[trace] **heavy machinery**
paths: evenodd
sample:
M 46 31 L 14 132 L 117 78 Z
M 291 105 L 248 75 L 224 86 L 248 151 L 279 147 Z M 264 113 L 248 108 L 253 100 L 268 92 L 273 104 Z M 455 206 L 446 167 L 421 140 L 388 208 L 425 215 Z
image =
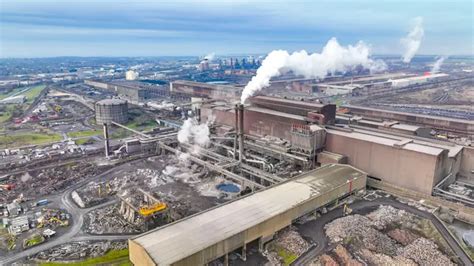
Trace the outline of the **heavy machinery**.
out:
M 69 221 L 65 220 L 66 221 L 63 221 L 55 217 L 50 217 L 52 218 L 42 220 L 37 226 L 37 228 L 41 228 L 46 224 L 50 224 L 54 222 L 58 223 L 59 225 L 64 227 L 69 225 Z
M 167 207 L 167 205 L 166 204 L 162 202 L 157 202 L 159 203 L 151 204 L 153 205 L 142 206 L 139 210 L 140 215 L 147 217 L 153 215 L 158 212 L 165 210 Z

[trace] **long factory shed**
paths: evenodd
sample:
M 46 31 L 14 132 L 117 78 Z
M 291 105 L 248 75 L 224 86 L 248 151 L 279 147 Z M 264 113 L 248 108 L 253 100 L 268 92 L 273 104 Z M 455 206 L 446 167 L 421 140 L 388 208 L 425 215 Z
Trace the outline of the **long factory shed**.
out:
M 224 204 L 145 233 L 129 240 L 130 259 L 134 265 L 203 265 L 221 257 L 226 258 L 228 253 L 240 248 L 245 252 L 247 243 L 257 240 L 261 243 L 272 237 L 274 233 L 290 225 L 295 219 L 357 191 L 365 189 L 367 177 L 365 173 L 349 165 L 329 164 L 279 184 Z

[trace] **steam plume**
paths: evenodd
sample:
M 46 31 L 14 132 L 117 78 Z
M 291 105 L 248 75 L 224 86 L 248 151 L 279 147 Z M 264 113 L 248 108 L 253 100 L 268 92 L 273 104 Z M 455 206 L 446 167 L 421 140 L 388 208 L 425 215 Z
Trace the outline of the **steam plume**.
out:
M 401 39 L 401 42 L 405 49 L 403 56 L 403 62 L 408 64 L 417 52 L 421 44 L 424 35 L 423 22 L 423 18 L 421 17 L 416 17 L 414 20 L 414 26 L 408 34 L 407 36 Z
M 386 69 L 386 65 L 383 61 L 370 59 L 370 50 L 368 46 L 360 41 L 354 46 L 350 45 L 346 47 L 340 45 L 335 38 L 331 38 L 320 53 L 309 54 L 304 50 L 290 54 L 286 51 L 282 50 L 274 50 L 264 59 L 260 68 L 258 69 L 256 74 L 243 90 L 241 98 L 241 103 L 245 103 L 246 100 L 260 90 L 270 85 L 270 79 L 281 75 L 292 70 L 297 75 L 302 75 L 308 78 L 324 78 L 329 73 L 342 72 L 347 71 L 356 66 L 360 65 L 368 69 L 372 72 L 381 71 Z
M 213 52 L 208 54 L 203 58 L 206 59 L 209 61 L 213 61 L 215 57 L 215 53 Z
M 447 57 L 441 56 L 443 57 L 438 58 L 436 62 L 434 64 L 431 70 L 432 75 L 433 74 L 439 72 L 441 66 L 446 58 Z
M 188 118 L 183 124 L 181 128 L 178 133 L 177 138 L 180 143 L 185 143 L 192 144 L 193 146 L 192 154 L 198 154 L 201 148 L 209 146 L 210 140 L 210 133 L 209 124 L 212 124 L 212 118 L 205 123 L 199 124 L 197 120 L 193 118 Z

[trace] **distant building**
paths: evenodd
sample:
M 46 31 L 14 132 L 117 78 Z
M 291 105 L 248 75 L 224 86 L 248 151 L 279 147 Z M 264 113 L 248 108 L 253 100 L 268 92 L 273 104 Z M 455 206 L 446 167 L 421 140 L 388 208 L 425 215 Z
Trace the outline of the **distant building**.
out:
M 17 216 L 21 211 L 21 207 L 17 202 L 13 202 L 7 205 L 7 210 L 10 216 Z
M 9 227 L 8 228 L 9 233 L 15 235 L 16 235 L 29 230 L 29 221 L 27 216 L 25 215 L 26 216 L 22 216 L 12 219 L 10 223 L 11 223 Z
M 134 80 L 138 79 L 139 75 L 139 73 L 135 71 L 131 70 L 130 70 L 126 72 L 126 80 Z
M 165 96 L 169 95 L 169 86 L 162 86 L 150 85 L 143 82 L 137 81 L 120 80 L 108 81 L 103 81 L 85 80 L 84 82 L 85 84 L 99 89 L 103 89 L 107 90 L 112 91 L 122 98 L 122 97 L 132 102 L 144 102 L 154 98 Z
M 389 80 L 392 84 L 393 87 L 402 87 L 414 85 L 422 84 L 429 81 L 432 81 L 448 77 L 450 75 L 442 73 L 441 73 L 437 73 L 435 74 L 431 74 L 420 76 L 411 77 L 399 79 L 395 79 Z

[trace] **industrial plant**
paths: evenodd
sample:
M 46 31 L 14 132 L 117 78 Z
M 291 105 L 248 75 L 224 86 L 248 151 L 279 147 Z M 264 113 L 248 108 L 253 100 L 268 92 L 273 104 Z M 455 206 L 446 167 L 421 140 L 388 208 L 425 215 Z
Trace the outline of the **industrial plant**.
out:
M 324 7 L 308 8 L 313 1 L 296 2 L 287 7 L 282 3 L 197 3 L 173 1 L 157 7 L 150 2 L 104 4 L 99 1 L 68 2 L 68 12 L 61 13 L 61 0 L 54 3 L 2 3 L 2 32 L 11 37 L 31 18 L 30 27 L 18 31 L 23 35 L 1 43 L 10 49 L 21 49 L 22 58 L 11 58 L 7 52 L 0 61 L 0 265 L 204 265 L 217 266 L 262 265 L 266 266 L 451 265 L 474 265 L 474 68 L 472 55 L 446 55 L 453 38 L 461 37 L 465 13 L 446 19 L 451 11 L 461 12 L 459 1 L 440 11 L 447 3 L 437 3 L 422 11 L 437 13 L 435 18 L 413 17 L 405 34 L 393 38 L 416 9 L 416 0 L 405 14 L 391 13 L 402 5 L 373 4 L 360 9 L 366 3 L 338 3 L 337 12 L 350 6 L 346 13 L 334 14 Z M 26 55 L 45 48 L 25 49 L 35 41 L 47 40 L 55 57 L 30 58 Z M 446 37 L 435 35 L 449 28 L 443 21 L 457 24 Z M 84 42 L 91 45 L 78 48 L 80 57 L 65 54 Z M 443 39 L 443 49 L 424 43 Z M 48 38 L 52 33 L 65 36 L 63 42 Z M 375 26 L 363 20 L 373 16 L 379 23 Z M 419 51 L 444 51 L 438 55 L 423 54 Z M 369 36 L 370 40 L 356 40 L 354 36 Z M 376 35 L 363 29 L 371 25 Z M 423 23 L 431 23 L 425 34 Z M 372 6 L 385 6 L 382 11 Z M 88 12 L 80 21 L 81 12 Z

